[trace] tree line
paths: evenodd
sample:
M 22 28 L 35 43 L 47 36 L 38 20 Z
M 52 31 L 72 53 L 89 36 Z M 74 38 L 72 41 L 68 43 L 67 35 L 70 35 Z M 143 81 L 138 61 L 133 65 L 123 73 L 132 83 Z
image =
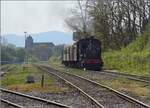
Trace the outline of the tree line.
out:
M 76 9 L 71 10 L 73 14 L 66 19 L 66 23 L 78 36 L 77 38 L 79 39 L 87 36 L 92 35 L 99 39 L 102 43 L 103 47 L 105 50 L 110 49 L 121 49 L 121 48 L 126 46 L 134 40 L 139 36 L 139 34 L 143 33 L 150 19 L 150 0 L 83 0 L 85 1 L 78 0 L 78 5 Z
M 7 64 L 16 63 L 20 63 L 24 61 L 25 53 L 25 52 L 24 48 L 15 47 L 14 45 L 10 44 L 2 44 L 2 42 L 0 46 L 1 48 L 1 64 Z
M 4 64 L 20 63 L 27 62 L 35 62 L 40 61 L 40 57 L 39 59 L 36 53 L 39 50 L 45 49 L 44 48 L 43 46 L 42 49 L 40 48 L 34 48 L 32 51 L 28 52 L 27 51 L 25 48 L 21 47 L 16 47 L 15 45 L 7 43 L 8 42 L 1 41 L 0 47 L 1 53 L 0 63 L 3 65 Z M 61 55 L 64 45 L 56 45 L 52 48 L 51 49 L 50 51 L 49 49 L 49 57 L 56 56 L 61 56 Z

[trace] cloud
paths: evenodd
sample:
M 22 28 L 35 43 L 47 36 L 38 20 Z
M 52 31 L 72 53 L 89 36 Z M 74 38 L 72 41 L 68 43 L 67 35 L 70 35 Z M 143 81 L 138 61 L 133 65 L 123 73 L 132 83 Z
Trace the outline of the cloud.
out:
M 1 33 L 4 34 L 8 34 L 12 33 L 19 34 L 23 34 L 24 31 L 28 31 L 30 33 L 35 33 L 49 31 L 65 31 L 66 29 L 64 26 L 64 20 L 70 13 L 70 9 L 75 7 L 76 5 L 76 1 L 1 1 Z

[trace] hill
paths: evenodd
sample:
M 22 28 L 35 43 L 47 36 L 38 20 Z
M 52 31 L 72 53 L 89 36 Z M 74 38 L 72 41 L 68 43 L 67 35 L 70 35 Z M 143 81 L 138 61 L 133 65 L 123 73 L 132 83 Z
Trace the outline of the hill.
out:
M 72 39 L 72 35 L 71 33 L 67 33 L 58 31 L 51 31 L 47 32 L 44 32 L 35 34 L 31 34 L 32 38 L 33 36 L 34 42 L 52 42 L 56 45 L 61 44 L 68 44 L 73 42 Z M 24 47 L 24 45 L 25 37 L 23 35 L 9 34 L 7 35 L 3 35 L 3 37 L 5 37 L 8 43 L 11 43 L 17 46 L 18 47 Z
M 147 27 L 146 31 L 141 35 L 134 41 L 125 48 L 123 48 L 119 51 L 115 51 L 107 52 L 103 53 L 103 57 L 105 66 L 105 68 L 110 69 L 117 70 L 123 72 L 129 73 L 131 74 L 146 75 L 150 75 L 150 23 Z

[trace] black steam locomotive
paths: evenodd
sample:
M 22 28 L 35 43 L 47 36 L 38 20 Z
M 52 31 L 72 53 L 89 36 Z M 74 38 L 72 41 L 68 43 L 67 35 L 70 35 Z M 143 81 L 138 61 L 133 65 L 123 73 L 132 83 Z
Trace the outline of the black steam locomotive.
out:
M 82 68 L 90 70 L 101 70 L 102 66 L 103 66 L 103 62 L 101 56 L 101 42 L 93 37 L 88 38 L 82 39 L 81 39 L 72 45 L 70 46 L 65 46 L 63 51 L 62 62 L 65 66 L 75 67 Z

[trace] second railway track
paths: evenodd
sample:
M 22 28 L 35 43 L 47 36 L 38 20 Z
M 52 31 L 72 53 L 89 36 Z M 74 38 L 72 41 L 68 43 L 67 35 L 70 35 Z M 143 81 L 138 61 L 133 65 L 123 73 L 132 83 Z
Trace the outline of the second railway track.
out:
M 23 106 L 19 105 L 4 99 L 0 99 L 1 103 L 1 108 L 23 108 Z
M 149 77 L 147 76 L 140 76 L 132 74 L 123 73 L 119 72 L 115 72 L 111 70 L 107 70 L 97 71 L 93 71 L 87 70 L 85 71 L 91 74 L 102 75 L 102 74 L 105 75 L 105 74 L 110 76 L 119 77 L 117 76 L 125 77 L 127 79 L 131 80 L 145 83 L 150 84 L 150 75 Z M 60 67 L 60 65 L 58 65 L 56 66 Z
M 37 97 L 28 95 L 22 93 L 9 90 L 1 88 L 0 87 L 1 95 L 1 102 L 7 104 L 7 106 L 9 106 L 21 108 L 69 108 L 71 107 L 63 104 L 57 103 L 53 101 L 51 101 Z M 4 108 L 6 108 L 5 106 Z
M 100 72 L 102 75 L 102 73 L 115 76 L 122 76 L 127 78 L 128 79 L 137 81 L 146 83 L 150 84 L 150 77 L 139 76 L 135 75 L 122 73 L 109 71 L 108 70 L 105 70 Z
M 85 100 L 79 100 L 81 101 L 78 103 L 75 104 L 82 104 L 84 103 L 80 103 L 80 102 L 85 101 L 86 101 L 87 105 L 74 106 L 74 108 L 79 108 L 77 107 L 81 108 L 85 107 L 83 108 L 103 108 L 105 107 L 92 97 L 86 93 L 81 89 L 69 81 L 67 80 L 55 73 L 48 71 L 44 68 L 40 66 L 36 66 L 38 65 L 35 66 L 41 70 L 45 71 L 52 75 L 57 77 L 62 80 L 62 81 L 66 83 L 70 86 L 74 88 L 79 92 L 81 93 L 78 93 L 84 97 L 83 99 Z
M 43 67 L 42 65 L 42 68 L 45 68 L 47 72 L 49 72 L 57 74 L 59 76 L 64 78 L 65 79 L 78 87 L 86 93 L 100 104 L 104 107 L 107 108 L 150 108 L 147 104 L 144 104 L 144 103 L 133 98 L 123 94 L 113 89 L 103 85 L 97 83 L 88 79 L 84 78 L 80 76 L 75 75 L 64 72 L 61 72 L 53 69 L 49 67 Z

